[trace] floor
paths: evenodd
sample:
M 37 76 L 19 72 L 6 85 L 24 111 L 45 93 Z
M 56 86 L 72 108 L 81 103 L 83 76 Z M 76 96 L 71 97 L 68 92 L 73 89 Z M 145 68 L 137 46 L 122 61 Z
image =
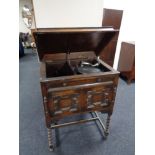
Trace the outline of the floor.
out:
M 38 60 L 37 55 L 30 50 L 26 50 L 24 57 L 20 58 L 19 68 L 20 80 L 19 82 L 20 86 L 19 91 L 20 96 L 19 100 L 20 120 L 20 155 L 134 155 L 135 153 L 135 90 L 135 86 L 134 82 L 129 85 L 124 81 L 120 79 L 116 97 L 116 100 L 114 110 L 110 124 L 110 133 L 107 140 L 104 139 L 101 131 L 101 127 L 94 122 L 91 122 L 79 125 L 74 125 L 69 127 L 59 128 L 56 132 L 52 132 L 56 135 L 58 144 L 58 146 L 53 153 L 48 150 L 47 132 L 45 124 L 40 88 L 39 81 L 39 64 Z M 90 114 L 86 115 L 79 115 L 75 117 L 69 118 L 64 121 L 72 120 L 76 120 L 80 118 L 90 117 Z M 100 114 L 103 120 L 106 115 Z

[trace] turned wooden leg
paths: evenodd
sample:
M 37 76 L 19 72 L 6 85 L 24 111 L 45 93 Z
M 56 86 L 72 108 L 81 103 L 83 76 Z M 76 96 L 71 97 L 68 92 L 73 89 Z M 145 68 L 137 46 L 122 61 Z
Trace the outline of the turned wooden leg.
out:
M 47 129 L 48 134 L 48 138 L 49 150 L 52 151 L 54 150 L 54 146 L 52 140 L 52 130 L 51 129 Z
M 106 128 L 104 132 L 105 136 L 106 139 L 109 134 L 109 127 L 111 115 L 108 114 L 106 122 Z

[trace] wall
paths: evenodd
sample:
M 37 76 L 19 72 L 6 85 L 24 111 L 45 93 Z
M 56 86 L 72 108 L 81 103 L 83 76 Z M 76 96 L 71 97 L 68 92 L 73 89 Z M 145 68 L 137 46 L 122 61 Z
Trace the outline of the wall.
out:
M 80 27 L 85 26 L 89 27 L 94 26 L 100 26 L 102 25 L 103 5 L 103 0 L 33 0 L 37 28 L 44 27 Z
M 104 8 L 108 8 L 113 9 L 123 10 L 123 14 L 121 27 L 117 45 L 115 59 L 113 68 L 117 69 L 119 57 L 121 45 L 122 40 L 123 41 L 134 41 L 135 39 L 135 33 L 136 35 L 135 28 L 134 19 L 136 11 L 137 11 L 132 0 L 104 0 Z

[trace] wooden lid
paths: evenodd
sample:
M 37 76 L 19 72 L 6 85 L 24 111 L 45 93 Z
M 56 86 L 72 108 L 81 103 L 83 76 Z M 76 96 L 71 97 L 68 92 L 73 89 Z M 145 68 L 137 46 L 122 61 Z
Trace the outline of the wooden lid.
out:
M 41 61 L 43 59 L 45 55 L 49 54 L 64 53 L 78 52 L 89 51 L 93 51 L 98 55 L 113 37 L 119 30 L 114 30 L 113 28 L 107 27 L 97 27 L 93 28 L 89 27 L 90 28 L 59 28 L 41 29 L 37 29 L 37 32 L 34 32 L 34 36 L 37 48 L 38 54 Z

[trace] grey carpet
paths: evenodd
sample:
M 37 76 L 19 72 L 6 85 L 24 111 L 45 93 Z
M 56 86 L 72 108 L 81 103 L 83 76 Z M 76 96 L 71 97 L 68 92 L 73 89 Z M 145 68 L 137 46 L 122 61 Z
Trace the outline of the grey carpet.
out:
M 19 116 L 20 126 L 20 155 L 134 155 L 135 149 L 135 140 L 134 136 L 135 122 L 134 116 L 135 118 L 135 84 L 127 85 L 124 81 L 120 79 L 119 82 L 114 110 L 110 124 L 110 133 L 107 140 L 104 140 L 101 132 L 101 128 L 96 125 L 95 122 L 91 122 L 84 124 L 78 125 L 74 125 L 69 127 L 59 128 L 56 133 L 59 133 L 59 138 L 60 144 L 55 150 L 55 152 L 49 152 L 48 148 L 47 135 L 47 131 L 45 125 L 41 94 L 39 82 L 39 64 L 37 59 L 37 55 L 30 50 L 26 50 L 26 55 L 20 59 L 19 68 L 20 80 L 19 82 L 20 86 L 19 107 L 20 112 Z M 76 119 L 90 116 L 88 115 L 77 116 L 69 119 L 76 120 Z M 100 114 L 101 117 L 106 117 L 102 114 Z

